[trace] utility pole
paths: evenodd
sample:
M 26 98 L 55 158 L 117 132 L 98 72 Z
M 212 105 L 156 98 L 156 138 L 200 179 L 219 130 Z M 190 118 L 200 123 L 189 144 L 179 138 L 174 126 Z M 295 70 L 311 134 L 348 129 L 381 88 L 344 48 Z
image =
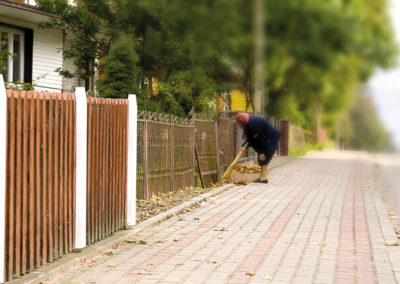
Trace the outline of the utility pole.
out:
M 259 115 L 263 115 L 264 111 L 264 59 L 264 39 L 265 41 L 264 26 L 265 21 L 264 18 L 264 9 L 263 0 L 255 0 L 255 62 L 255 74 L 254 86 L 255 98 L 254 96 L 255 104 L 255 114 Z

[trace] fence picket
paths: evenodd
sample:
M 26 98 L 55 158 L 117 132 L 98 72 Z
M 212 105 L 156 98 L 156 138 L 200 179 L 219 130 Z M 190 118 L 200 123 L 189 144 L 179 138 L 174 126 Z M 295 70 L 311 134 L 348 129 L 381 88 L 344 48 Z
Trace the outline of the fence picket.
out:
M 29 164 L 28 151 L 28 142 L 29 128 L 28 119 L 29 121 L 30 100 L 26 96 L 26 91 L 20 96 L 25 99 L 23 102 L 23 130 L 22 134 L 23 136 L 23 171 L 22 176 L 23 180 L 22 185 L 22 221 L 23 225 L 22 230 L 22 240 L 21 273 L 25 275 L 27 270 L 28 238 L 28 192 L 29 194 L 28 185 L 28 168 Z
M 116 119 L 111 119 L 109 133 L 110 131 L 110 156 L 111 154 L 110 163 L 111 177 L 109 180 L 109 186 L 111 193 L 111 201 L 110 199 L 111 211 L 110 213 L 111 217 L 111 227 L 110 232 L 116 231 L 117 226 L 116 225 L 116 209 L 115 211 L 116 205 L 116 197 L 115 199 L 116 192 L 115 179 L 116 175 L 116 171 L 115 166 L 116 166 L 115 155 L 116 148 L 115 137 L 115 130 L 117 126 L 116 123 Z M 113 106 L 111 110 L 111 118 L 115 118 L 117 114 L 115 107 Z
M 64 105 L 61 94 L 57 94 L 57 96 L 59 107 L 59 130 L 60 128 L 59 135 L 59 143 L 57 144 L 58 148 L 59 157 L 58 170 L 58 179 L 59 183 L 58 192 L 58 198 L 56 201 L 58 206 L 57 215 L 57 221 L 58 247 L 57 258 L 61 257 L 63 249 L 63 217 L 63 176 L 64 150 L 63 152 L 64 146 L 64 126 L 63 128 L 64 120 Z
M 63 235 L 63 254 L 67 254 L 68 242 L 68 229 L 67 231 L 68 226 L 67 222 L 68 218 L 67 199 L 68 201 L 68 178 L 69 174 L 68 165 L 68 159 L 69 137 L 69 118 L 70 120 L 69 111 L 70 96 L 69 93 L 66 97 L 66 100 L 63 101 L 65 113 L 64 124 L 64 151 L 63 149 L 64 155 L 64 165 L 63 170 L 64 174 L 63 197 Z
M 54 176 L 54 217 L 53 219 L 54 223 L 53 227 L 54 233 L 54 259 L 57 260 L 59 253 L 59 176 L 60 154 L 60 144 L 59 134 L 57 130 L 60 128 L 60 120 L 59 122 L 60 114 L 60 103 L 57 94 L 54 94 L 55 100 L 55 111 L 54 134 L 54 169 L 55 167 Z
M 41 212 L 42 216 L 42 252 L 43 264 L 48 261 L 48 218 L 47 220 L 48 204 L 47 198 L 48 194 L 48 161 L 47 132 L 48 134 L 47 124 L 48 118 L 47 113 L 48 99 L 43 95 L 41 95 L 42 102 L 41 103 L 42 107 L 41 118 L 42 129 L 41 127 L 42 145 L 42 176 L 43 180 L 42 195 L 43 193 L 42 202 L 42 208 Z
M 33 92 L 28 92 L 28 98 L 27 98 L 30 102 L 30 110 L 29 119 L 30 123 L 29 128 L 29 172 L 28 176 L 29 180 L 29 259 L 28 266 L 27 270 L 29 271 L 34 268 L 35 244 L 34 232 L 35 230 L 35 165 L 34 161 L 35 137 L 35 105 L 33 96 Z
M 34 172 L 36 181 L 35 186 L 35 247 L 35 258 L 34 262 L 36 267 L 40 266 L 40 246 L 41 242 L 40 238 L 41 220 L 40 215 L 41 201 L 40 199 L 41 195 L 40 191 L 41 187 L 41 177 L 40 154 L 40 143 L 41 133 L 40 128 L 41 126 L 40 97 L 38 92 L 34 92 L 34 110 L 36 118 L 35 119 L 35 127 L 34 131 L 35 139 L 34 156 L 35 161 Z
M 16 134 L 15 129 L 16 125 L 15 110 L 15 99 L 14 95 L 10 92 L 8 92 L 8 109 L 10 113 L 8 124 L 8 143 L 7 147 L 8 161 L 9 161 L 8 166 L 8 195 L 6 205 L 9 207 L 5 210 L 9 213 L 8 224 L 8 249 L 8 258 L 6 275 L 6 279 L 10 278 L 13 274 L 14 270 L 14 252 L 15 244 L 14 235 L 15 227 L 14 223 L 16 218 L 15 211 L 15 148 Z

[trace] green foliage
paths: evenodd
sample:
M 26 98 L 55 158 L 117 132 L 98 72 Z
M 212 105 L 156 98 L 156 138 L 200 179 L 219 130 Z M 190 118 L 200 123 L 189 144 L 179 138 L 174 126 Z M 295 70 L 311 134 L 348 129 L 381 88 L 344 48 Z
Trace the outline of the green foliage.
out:
M 37 84 L 33 84 L 24 82 L 22 83 L 18 80 L 13 84 L 5 83 L 6 88 L 9 89 L 16 90 L 20 90 L 33 91 L 36 85 Z
M 331 149 L 332 147 L 333 146 L 329 143 L 306 143 L 303 147 L 299 148 L 291 149 L 289 149 L 289 155 L 292 156 L 298 157 L 299 156 L 304 156 L 310 151 L 321 151 L 325 149 Z
M 76 73 L 69 70 L 58 69 L 57 71 L 63 76 L 69 78 L 75 77 L 85 81 L 87 86 L 89 80 L 93 77 L 95 68 L 99 66 L 96 59 L 103 57 L 107 42 L 102 31 L 106 25 L 106 19 L 99 17 L 100 8 L 107 9 L 106 1 L 80 0 L 76 0 L 74 5 L 69 5 L 67 0 L 37 0 L 37 7 L 49 13 L 57 15 L 59 17 L 51 17 L 48 21 L 39 23 L 39 28 L 46 29 L 57 28 L 62 29 L 71 34 L 70 45 L 62 49 L 64 59 L 73 59 L 74 64 L 77 68 Z
M 0 40 L 0 74 L 2 74 L 3 75 L 5 80 L 7 79 L 7 71 L 8 57 L 11 56 L 14 61 L 16 58 L 16 54 L 10 53 L 8 50 L 8 45 L 7 41 L 3 40 Z
M 106 55 L 105 77 L 97 84 L 102 96 L 121 97 L 133 92 L 138 95 L 139 108 L 178 115 L 184 115 L 193 110 L 197 112 L 211 112 L 216 93 L 228 92 L 237 87 L 246 93 L 248 106 L 253 104 L 254 66 L 254 0 L 201 0 L 197 1 L 173 0 L 169 1 L 147 0 L 76 0 L 76 6 L 69 6 L 66 0 L 36 0 L 40 8 L 60 16 L 40 24 L 44 28 L 63 28 L 74 36 L 70 46 L 63 50 L 65 58 L 74 58 L 79 71 L 73 74 L 67 70 L 59 70 L 64 77 L 76 76 L 86 80 L 92 76 L 98 60 Z M 265 25 L 266 35 L 265 97 L 267 114 L 289 119 L 309 131 L 322 125 L 333 135 L 338 121 L 353 103 L 357 87 L 368 79 L 378 67 L 387 68 L 393 64 L 397 51 L 387 14 L 387 0 L 349 0 L 291 0 L 287 1 L 265 1 L 266 21 Z M 147 80 L 152 82 L 152 78 L 157 78 L 159 92 L 154 94 L 150 84 L 142 84 Z M 125 41 L 120 38 L 123 30 Z
M 390 136 L 385 130 L 377 115 L 376 111 L 370 98 L 369 97 L 360 95 L 357 99 L 349 114 L 352 132 L 350 135 L 347 147 L 354 149 L 358 149 L 370 151 L 385 151 L 392 150 L 392 146 L 390 142 Z
M 104 78 L 98 79 L 98 89 L 101 96 L 112 98 L 126 98 L 130 94 L 138 94 L 139 78 L 139 71 L 137 65 L 139 58 L 134 49 L 134 42 L 127 34 L 120 34 L 116 41 L 112 41 L 109 52 L 106 58 Z
M 397 52 L 386 11 L 387 5 L 386 0 L 360 1 L 338 1 L 332 0 L 326 1 L 312 0 L 308 1 L 295 0 L 291 1 L 267 1 L 268 18 L 267 59 L 266 86 L 268 94 L 267 113 L 285 113 L 290 120 L 302 122 L 303 127 L 310 129 L 317 126 L 325 126 L 332 134 L 335 129 L 336 122 L 340 115 L 350 107 L 354 99 L 357 86 L 369 78 L 377 67 L 387 68 L 393 64 Z M 298 112 L 294 112 L 291 107 L 294 103 L 292 99 L 296 101 Z M 282 102 L 288 104 L 287 108 L 283 110 Z

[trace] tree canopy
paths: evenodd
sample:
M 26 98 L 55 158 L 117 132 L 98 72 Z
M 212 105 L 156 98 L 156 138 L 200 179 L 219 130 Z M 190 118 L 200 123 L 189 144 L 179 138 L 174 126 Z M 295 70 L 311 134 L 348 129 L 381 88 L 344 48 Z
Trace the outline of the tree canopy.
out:
M 74 5 L 68 5 L 67 0 L 36 0 L 39 8 L 60 16 L 40 25 L 45 28 L 52 27 L 64 28 L 75 36 L 70 48 L 64 49 L 64 56 L 74 58 L 79 71 L 72 75 L 66 70 L 60 70 L 64 76 L 76 76 L 87 80 L 92 74 L 93 66 L 102 62 L 106 65 L 105 74 L 98 82 L 99 95 L 117 97 L 137 92 L 142 108 L 183 115 L 193 109 L 198 112 L 211 112 L 216 94 L 239 88 L 246 94 L 248 107 L 253 105 L 254 55 L 254 0 L 200 0 L 196 1 L 174 0 L 168 1 L 146 0 L 76 0 Z M 290 0 L 286 1 L 265 1 L 266 60 L 265 69 L 265 113 L 289 119 L 309 130 L 324 126 L 333 134 L 338 120 L 348 111 L 355 98 L 357 88 L 368 80 L 377 68 L 388 68 L 393 64 L 397 51 L 387 12 L 387 0 Z M 153 77 L 158 83 L 158 90 L 151 89 Z

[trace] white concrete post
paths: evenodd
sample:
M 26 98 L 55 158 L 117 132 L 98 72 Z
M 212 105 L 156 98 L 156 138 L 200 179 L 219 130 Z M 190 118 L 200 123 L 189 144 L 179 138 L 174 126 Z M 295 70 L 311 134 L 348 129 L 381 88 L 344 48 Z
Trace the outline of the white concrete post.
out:
M 78 87 L 75 94 L 76 96 L 76 204 L 75 227 L 75 249 L 80 249 L 86 247 L 86 205 L 87 183 L 87 101 L 84 87 Z
M 0 282 L 5 282 L 5 216 L 6 178 L 6 156 L 7 118 L 7 99 L 5 86 L 3 77 L 0 73 Z
M 129 95 L 128 100 L 129 104 L 128 121 L 128 151 L 127 174 L 127 226 L 130 227 L 136 225 L 136 177 L 137 165 L 136 167 L 137 159 L 137 106 L 136 95 Z

